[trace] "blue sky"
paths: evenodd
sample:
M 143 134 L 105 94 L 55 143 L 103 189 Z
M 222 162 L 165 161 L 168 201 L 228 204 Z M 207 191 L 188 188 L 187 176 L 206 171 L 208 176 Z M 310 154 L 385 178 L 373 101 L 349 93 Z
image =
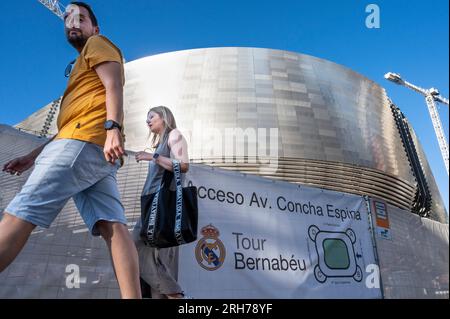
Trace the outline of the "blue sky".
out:
M 290 1 L 218 0 L 214 1 L 198 0 L 160 0 L 156 1 L 132 0 L 90 0 L 100 22 L 101 32 L 109 37 L 122 49 L 127 61 L 162 52 L 205 47 L 232 46 L 250 46 L 288 50 L 320 57 L 349 67 L 382 85 L 396 104 L 401 108 L 412 124 L 424 148 L 448 210 L 449 183 L 431 121 L 423 97 L 413 92 L 385 81 L 383 75 L 388 71 L 398 72 L 407 80 L 425 88 L 437 87 L 445 97 L 449 97 L 449 0 L 420 1 L 416 0 L 298 0 Z M 65 41 L 62 22 L 36 0 L 26 0 L 20 2 L 0 1 L 0 9 L 3 14 L 0 24 L 0 36 L 3 45 L 0 54 L 2 82 L 0 89 L 0 123 L 14 125 L 64 92 L 66 81 L 63 74 L 68 62 L 76 57 L 76 51 Z M 380 7 L 381 29 L 365 28 L 366 6 L 372 2 Z M 439 110 L 447 138 L 449 125 L 449 112 L 447 106 L 440 106 Z

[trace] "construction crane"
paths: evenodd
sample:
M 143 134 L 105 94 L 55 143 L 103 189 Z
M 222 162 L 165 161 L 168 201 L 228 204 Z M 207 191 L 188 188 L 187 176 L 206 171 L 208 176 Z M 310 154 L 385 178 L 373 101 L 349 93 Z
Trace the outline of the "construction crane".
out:
M 61 19 L 64 20 L 64 17 L 65 7 L 58 2 L 60 1 L 54 0 L 37 0 Z
M 437 89 L 433 88 L 427 90 L 412 84 L 402 79 L 399 74 L 389 72 L 384 75 L 385 79 L 413 90 L 425 96 L 426 103 L 430 114 L 441 152 L 448 175 L 449 173 L 449 153 L 448 144 L 446 140 L 445 135 L 441 121 L 439 115 L 436 104 L 438 102 L 449 106 L 449 100 L 441 96 Z

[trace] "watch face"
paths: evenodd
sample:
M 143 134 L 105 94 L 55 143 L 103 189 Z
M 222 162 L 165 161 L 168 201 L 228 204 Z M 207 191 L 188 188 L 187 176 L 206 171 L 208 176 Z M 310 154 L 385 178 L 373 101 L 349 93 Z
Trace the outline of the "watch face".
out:
M 106 130 L 110 130 L 114 128 L 114 127 L 118 127 L 119 128 L 118 124 L 117 124 L 113 121 L 111 120 L 109 120 L 105 122 L 105 126 L 104 124 Z

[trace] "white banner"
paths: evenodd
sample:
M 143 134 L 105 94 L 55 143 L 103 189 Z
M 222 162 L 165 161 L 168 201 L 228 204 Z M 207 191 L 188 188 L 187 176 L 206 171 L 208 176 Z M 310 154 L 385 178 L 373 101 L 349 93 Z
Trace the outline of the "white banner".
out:
M 198 187 L 199 218 L 198 241 L 180 247 L 179 264 L 179 282 L 189 295 L 200 298 L 381 298 L 378 267 L 375 261 L 367 209 L 364 199 L 359 196 L 311 188 L 198 165 L 192 165 L 185 181 Z

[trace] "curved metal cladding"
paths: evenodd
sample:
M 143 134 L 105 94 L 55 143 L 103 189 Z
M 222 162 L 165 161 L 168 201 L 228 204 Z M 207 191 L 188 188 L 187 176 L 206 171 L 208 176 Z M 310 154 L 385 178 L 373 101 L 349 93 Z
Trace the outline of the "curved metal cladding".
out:
M 165 105 L 171 108 L 180 127 L 189 142 L 191 160 L 196 163 L 204 163 L 278 179 L 340 191 L 379 197 L 400 208 L 411 209 L 416 189 L 416 181 L 411 169 L 384 89 L 372 81 L 340 65 L 310 56 L 284 51 L 254 48 L 209 48 L 166 53 L 145 58 L 127 63 L 125 100 L 127 148 L 140 151 L 148 146 L 148 130 L 145 123 L 146 114 L 151 106 Z
M 372 81 L 340 65 L 310 56 L 285 51 L 251 48 L 212 48 L 165 53 L 126 63 L 125 118 L 126 148 L 137 151 L 149 147 L 146 114 L 151 106 L 166 105 L 172 109 L 179 127 L 188 140 L 191 160 L 195 163 L 203 163 L 277 179 L 345 192 L 379 197 L 398 207 L 410 210 L 416 193 L 417 183 L 411 168 L 384 89 Z M 433 200 L 433 218 L 444 222 L 446 214 L 438 191 L 434 184 L 431 188 Z M 17 126 L 35 130 L 42 130 L 44 113 L 38 111 Z M 422 167 L 427 168 L 426 158 L 421 155 Z M 427 178 L 432 179 L 431 171 L 426 171 Z M 54 125 L 49 129 L 54 133 Z
M 127 148 L 139 150 L 149 146 L 147 141 L 148 132 L 145 122 L 147 110 L 152 106 L 165 105 L 171 108 L 180 128 L 189 140 L 191 160 L 283 180 L 351 193 L 364 194 L 380 197 L 399 207 L 410 209 L 414 197 L 416 184 L 384 89 L 372 81 L 340 65 L 310 56 L 277 50 L 250 48 L 210 48 L 175 52 L 153 56 L 128 63 L 125 96 Z M 268 156 L 258 156 L 252 161 L 247 157 L 254 148 Z M 260 169 L 269 161 L 275 169 Z M 241 146 L 248 152 L 243 154 L 236 151 Z M 229 131 L 236 128 L 241 129 L 244 134 Z M 229 158 L 234 153 L 225 150 L 234 150 L 235 160 Z M 258 139 L 263 132 L 267 133 L 265 138 Z M 278 129 L 278 138 L 270 141 L 276 134 Z M 270 146 L 277 152 L 270 152 Z
M 427 182 L 431 196 L 431 205 L 430 218 L 438 221 L 442 223 L 449 223 L 448 216 L 445 206 L 438 187 L 431 169 L 427 160 L 421 144 L 417 136 L 412 128 L 410 128 L 410 132 L 413 140 L 416 147 L 421 166 Z
M 277 50 L 249 48 L 210 48 L 160 54 L 127 63 L 125 98 L 127 149 L 140 150 L 148 147 L 148 130 L 145 123 L 146 114 L 151 106 L 166 105 L 173 110 L 179 127 L 188 139 L 192 161 L 283 180 L 335 190 L 384 198 L 393 205 L 410 210 L 420 186 L 417 182 L 385 91 L 374 82 L 344 67 L 328 61 L 305 55 Z M 431 217 L 445 223 L 447 215 L 429 166 L 418 141 L 413 138 L 418 150 L 422 169 L 431 195 Z M 41 132 L 50 104 L 17 126 Z M 55 133 L 56 129 L 53 122 L 49 130 Z M 247 156 L 256 151 L 256 156 Z

